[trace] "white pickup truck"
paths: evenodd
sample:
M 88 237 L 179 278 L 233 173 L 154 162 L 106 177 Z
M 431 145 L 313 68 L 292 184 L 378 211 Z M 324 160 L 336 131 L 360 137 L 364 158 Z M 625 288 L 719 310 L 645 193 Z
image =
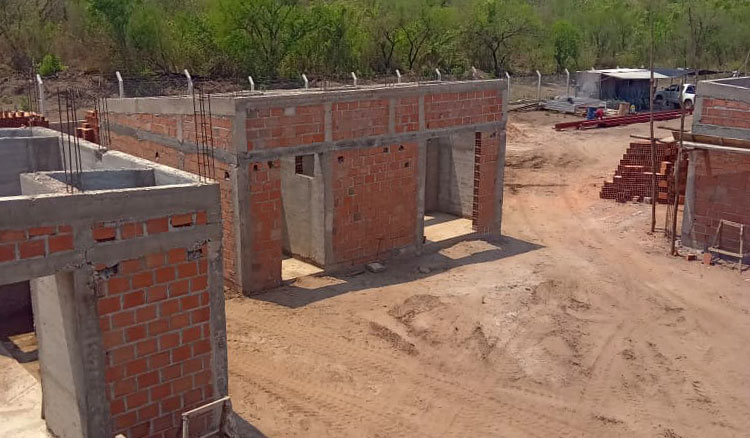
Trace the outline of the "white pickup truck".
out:
M 680 100 L 680 84 L 675 84 L 656 92 L 654 98 L 654 103 L 657 105 L 662 107 L 667 106 L 672 106 L 678 109 L 681 105 Z M 684 90 L 682 98 L 682 102 L 687 110 L 691 110 L 695 101 L 695 94 L 696 88 L 694 84 L 684 84 L 683 86 Z

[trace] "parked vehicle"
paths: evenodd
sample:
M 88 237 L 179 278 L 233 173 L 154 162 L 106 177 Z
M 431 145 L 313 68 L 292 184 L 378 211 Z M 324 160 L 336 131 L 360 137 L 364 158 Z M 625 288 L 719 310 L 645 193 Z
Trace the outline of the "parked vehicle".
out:
M 695 102 L 695 96 L 696 88 L 694 84 L 683 84 L 682 102 L 680 102 L 680 84 L 674 84 L 663 90 L 657 91 L 654 97 L 654 103 L 659 106 L 672 106 L 679 109 L 683 104 L 686 109 L 691 110 Z

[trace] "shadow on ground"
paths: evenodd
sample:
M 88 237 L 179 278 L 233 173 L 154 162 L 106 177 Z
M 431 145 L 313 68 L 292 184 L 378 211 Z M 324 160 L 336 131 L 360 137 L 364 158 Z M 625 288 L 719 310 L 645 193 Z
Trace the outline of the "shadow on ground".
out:
M 438 274 L 461 266 L 494 261 L 522 254 L 542 248 L 540 245 L 506 236 L 488 239 L 475 236 L 460 236 L 455 238 L 425 245 L 423 256 L 398 256 L 387 261 L 388 272 L 379 274 L 366 272 L 362 269 L 346 273 L 322 273 L 312 277 L 327 277 L 327 284 L 317 287 L 301 287 L 299 280 L 287 285 L 253 297 L 252 299 L 269 302 L 292 308 L 300 308 L 309 304 L 352 292 L 410 282 L 416 279 Z M 483 242 L 491 248 L 475 252 L 460 258 L 451 258 L 442 252 L 461 242 Z

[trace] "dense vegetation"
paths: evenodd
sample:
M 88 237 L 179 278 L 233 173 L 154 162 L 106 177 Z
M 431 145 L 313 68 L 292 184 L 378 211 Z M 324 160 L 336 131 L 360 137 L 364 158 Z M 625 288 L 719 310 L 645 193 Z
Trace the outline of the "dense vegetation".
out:
M 750 46 L 750 0 L 0 0 L 0 63 L 17 72 L 27 72 L 32 68 L 49 75 L 66 66 L 79 70 L 109 72 L 116 69 L 133 73 L 169 73 L 188 68 L 193 74 L 236 77 L 251 74 L 259 78 L 280 78 L 296 76 L 301 72 L 332 76 L 357 71 L 361 76 L 391 74 L 396 68 L 419 75 L 438 68 L 457 75 L 474 66 L 497 77 L 505 72 L 522 73 L 537 69 L 547 72 L 581 68 L 648 64 L 650 22 L 653 22 L 658 66 L 687 66 L 728 70 L 740 69 L 745 64 Z

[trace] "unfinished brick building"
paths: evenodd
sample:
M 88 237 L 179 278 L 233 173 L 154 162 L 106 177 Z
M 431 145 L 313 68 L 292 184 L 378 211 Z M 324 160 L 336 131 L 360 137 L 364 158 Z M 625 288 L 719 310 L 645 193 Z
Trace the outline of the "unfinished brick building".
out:
M 750 78 L 733 78 L 701 82 L 699 86 L 692 131 L 684 145 L 689 152 L 689 161 L 682 231 L 682 241 L 685 245 L 702 251 L 712 245 L 717 228 L 722 220 L 750 227 L 750 134 Z M 740 245 L 739 230 L 734 229 L 722 233 L 721 248 L 737 253 L 750 251 L 750 230 L 745 231 L 744 242 Z
M 25 129 L 0 129 L 0 276 L 1 318 L 9 318 L 7 312 L 20 310 L 9 304 L 21 302 L 30 294 L 38 343 L 43 397 L 42 412 L 48 430 L 60 438 L 112 437 L 119 433 L 127 437 L 177 437 L 184 412 L 227 395 L 227 363 L 221 247 L 221 218 L 218 184 L 201 183 L 194 175 L 81 141 L 81 171 L 73 178 L 63 168 L 59 134 L 46 128 Z M 195 424 L 191 436 L 201 436 L 214 427 L 215 416 L 210 423 Z
M 424 212 L 439 211 L 472 219 L 475 233 L 500 233 L 506 117 L 503 81 L 488 81 L 446 82 L 318 90 L 277 91 L 212 96 L 211 122 L 224 223 L 224 262 L 226 283 L 250 293 L 281 285 L 282 256 L 284 252 L 328 270 L 385 258 L 392 254 L 421 250 L 424 239 Z M 111 99 L 108 103 L 113 148 L 191 172 L 197 171 L 194 107 L 190 96 L 176 97 Z

